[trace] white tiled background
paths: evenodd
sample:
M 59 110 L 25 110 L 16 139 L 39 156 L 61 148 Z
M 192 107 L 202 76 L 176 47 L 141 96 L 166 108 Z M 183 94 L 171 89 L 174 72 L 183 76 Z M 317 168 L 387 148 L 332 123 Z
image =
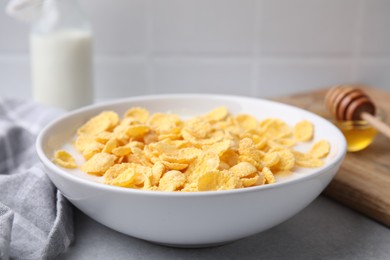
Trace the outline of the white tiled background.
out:
M 390 0 L 112 0 L 108 1 L 80 0 L 91 21 L 95 34 L 95 82 L 97 99 L 104 99 L 135 95 L 180 92 L 203 92 L 233 94 L 267 97 L 288 94 L 346 82 L 359 82 L 390 90 Z M 31 96 L 28 51 L 28 26 L 18 23 L 0 12 L 0 96 L 12 96 L 27 97 Z M 2 10 L 8 1 L 0 0 Z

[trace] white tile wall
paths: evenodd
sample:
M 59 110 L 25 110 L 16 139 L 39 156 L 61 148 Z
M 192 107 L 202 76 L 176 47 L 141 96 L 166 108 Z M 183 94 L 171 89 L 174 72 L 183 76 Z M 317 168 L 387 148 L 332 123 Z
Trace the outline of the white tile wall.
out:
M 260 38 L 261 53 L 280 56 L 289 55 L 351 55 L 353 50 L 354 36 L 356 22 L 357 0 L 298 0 L 291 1 L 281 0 L 264 0 L 260 11 Z
M 148 94 L 147 78 L 145 61 L 137 59 L 111 58 L 97 58 L 95 61 L 95 78 L 94 76 L 96 91 L 96 95 L 100 100 L 109 99 L 120 97 L 125 97 Z
M 147 20 L 146 21 L 147 1 L 141 0 L 120 0 L 100 1 L 96 4 L 96 0 L 82 0 L 81 2 L 94 30 L 96 52 L 100 54 L 113 55 L 127 55 L 144 54 L 146 50 Z
M 183 53 L 224 53 L 228 54 L 237 53 L 252 53 L 253 49 L 254 29 L 254 0 L 163 0 L 151 1 L 152 18 L 152 47 L 154 52 Z
M 390 60 L 386 59 L 382 60 L 369 59 L 361 62 L 358 74 L 357 82 L 361 82 L 374 85 L 384 89 L 390 90 L 390 79 L 389 75 L 390 69 Z
M 273 60 L 265 61 L 260 64 L 259 73 L 260 75 L 256 96 L 275 96 L 281 93 L 287 94 L 291 94 L 295 92 L 302 92 L 312 89 L 321 88 L 347 82 L 351 82 L 351 62 L 348 60 L 316 60 L 309 60 L 302 59 L 298 60 Z
M 176 92 L 187 93 L 196 93 L 205 92 L 226 94 L 251 95 L 252 69 L 252 62 L 247 59 L 159 59 L 154 62 L 152 66 L 152 76 L 154 92 L 159 93 L 172 93 Z
M 26 24 L 16 21 L 9 17 L 5 15 L 4 11 L 7 1 L 0 1 L 0 56 L 2 55 L 13 54 L 26 53 L 28 49 L 28 36 L 29 28 Z
M 106 1 L 80 0 L 90 18 L 95 34 L 95 78 L 96 96 L 98 100 L 145 94 L 181 92 L 209 92 L 267 97 L 288 94 L 344 82 L 361 82 L 390 90 L 390 14 L 390 1 L 386 0 L 163 0 L 118 0 Z M 28 54 L 28 26 L 9 18 L 0 10 L 0 96 L 12 96 L 27 97 L 31 96 Z M 3 9 L 7 1 L 0 1 L 0 8 Z
M 29 69 L 30 71 L 29 60 L 25 57 L 0 57 L 0 97 L 12 97 L 27 98 L 31 96 L 30 85 L 30 76 Z
M 390 54 L 390 1 L 386 0 L 371 0 L 366 3 L 363 14 L 364 23 L 362 23 L 362 32 L 361 36 L 362 42 L 362 53 L 366 55 L 384 56 L 389 56 Z

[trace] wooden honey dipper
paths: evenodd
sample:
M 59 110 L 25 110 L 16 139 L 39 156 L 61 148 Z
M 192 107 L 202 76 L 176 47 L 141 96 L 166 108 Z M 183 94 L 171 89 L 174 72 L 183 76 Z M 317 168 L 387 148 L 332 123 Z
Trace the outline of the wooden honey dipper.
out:
M 390 138 L 390 127 L 375 117 L 376 111 L 377 110 L 375 105 L 367 94 L 361 89 L 351 85 L 342 85 L 331 88 L 328 92 L 325 97 L 325 103 L 330 112 L 337 120 L 344 121 L 359 120 L 363 120 L 367 122 L 381 133 Z

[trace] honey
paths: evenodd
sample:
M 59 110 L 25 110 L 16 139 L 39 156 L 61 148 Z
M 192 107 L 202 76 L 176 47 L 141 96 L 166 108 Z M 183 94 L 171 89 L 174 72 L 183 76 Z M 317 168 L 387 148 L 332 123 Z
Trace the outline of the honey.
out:
M 350 152 L 356 152 L 361 150 L 365 148 L 371 144 L 375 138 L 377 134 L 377 130 L 364 121 L 347 121 L 343 122 L 335 122 L 344 135 L 346 139 L 347 143 L 347 150 Z

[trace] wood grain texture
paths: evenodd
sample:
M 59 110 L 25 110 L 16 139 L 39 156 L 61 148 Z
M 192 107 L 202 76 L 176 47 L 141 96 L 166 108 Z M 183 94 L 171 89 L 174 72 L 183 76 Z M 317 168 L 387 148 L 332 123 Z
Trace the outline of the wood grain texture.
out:
M 368 147 L 360 152 L 348 153 L 339 171 L 332 181 L 324 191 L 325 195 L 342 203 L 368 216 L 389 227 L 390 227 L 390 139 L 380 134 L 379 133 L 373 143 Z M 325 95 L 328 89 L 323 89 L 317 91 L 299 94 L 275 99 L 275 100 L 303 108 L 326 118 L 331 118 L 326 109 L 324 102 Z M 384 111 L 387 116 L 386 124 L 389 124 L 390 110 L 390 93 L 385 91 L 373 88 L 363 87 L 363 90 L 368 94 L 378 107 Z

